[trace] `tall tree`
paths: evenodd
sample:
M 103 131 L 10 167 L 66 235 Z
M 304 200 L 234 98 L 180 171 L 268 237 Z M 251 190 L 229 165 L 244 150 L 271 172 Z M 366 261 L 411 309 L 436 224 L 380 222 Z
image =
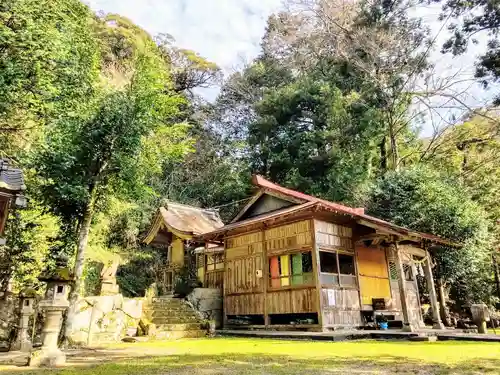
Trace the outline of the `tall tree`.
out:
M 437 279 L 444 288 L 451 291 L 457 309 L 478 302 L 493 303 L 493 288 L 491 262 L 492 239 L 489 232 L 489 221 L 483 208 L 466 195 L 456 193 L 467 189 L 460 182 L 427 168 L 419 167 L 392 172 L 379 180 L 368 201 L 368 212 L 376 216 L 413 229 L 438 235 L 461 244 L 460 248 L 444 247 L 433 253 L 437 266 L 435 270 Z
M 147 193 L 148 189 L 145 183 L 148 174 L 141 167 L 144 156 L 151 156 L 142 152 L 144 143 L 153 135 L 158 143 L 169 142 L 170 132 L 179 130 L 174 124 L 179 115 L 179 108 L 184 100 L 173 92 L 167 67 L 157 52 L 156 45 L 146 40 L 143 47 L 134 52 L 135 68 L 131 79 L 118 90 L 114 88 L 109 91 L 105 91 L 98 101 L 94 111 L 87 117 L 74 119 L 62 118 L 46 140 L 50 147 L 42 151 L 36 159 L 38 175 L 45 180 L 42 189 L 44 202 L 67 223 L 75 222 L 77 231 L 77 245 L 74 270 L 75 276 L 75 283 L 70 296 L 71 305 L 67 323 L 67 332 L 71 332 L 75 304 L 81 289 L 83 267 L 90 228 L 94 214 L 111 194 L 137 195 Z
M 93 13 L 80 0 L 5 0 L 0 3 L 0 147 L 5 156 L 18 158 L 18 152 L 24 150 L 34 143 L 41 141 L 45 124 L 61 115 L 80 112 L 87 102 L 86 98 L 92 95 L 99 77 L 99 49 L 90 29 L 96 24 Z
M 442 4 L 442 10 L 441 19 L 449 18 L 453 18 L 457 21 L 451 24 L 449 28 L 452 34 L 448 40 L 443 44 L 443 52 L 450 52 L 455 55 L 459 55 L 463 54 L 467 51 L 470 44 L 478 44 L 481 39 L 486 35 L 488 39 L 486 49 L 479 57 L 476 64 L 476 77 L 480 78 L 484 85 L 500 79 L 500 7 L 497 0 L 474 0 L 470 1 L 450 0 L 431 0 L 434 2 Z M 500 100 L 499 96 L 496 101 Z

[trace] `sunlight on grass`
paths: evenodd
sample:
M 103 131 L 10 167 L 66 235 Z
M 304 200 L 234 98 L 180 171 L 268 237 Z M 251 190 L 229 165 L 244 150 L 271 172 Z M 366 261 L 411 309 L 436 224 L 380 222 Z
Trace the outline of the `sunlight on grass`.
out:
M 57 370 L 23 370 L 22 374 L 59 375 L 81 375 L 100 374 L 104 375 L 133 374 L 147 375 L 158 374 L 204 375 L 219 374 L 227 375 L 250 374 L 266 374 L 270 375 L 287 374 L 307 375 L 326 374 L 409 374 L 415 373 L 430 374 L 500 374 L 500 345 L 495 343 L 450 342 L 427 343 L 366 341 L 348 342 L 318 342 L 231 338 L 209 338 L 164 342 L 158 342 L 123 344 L 108 346 L 81 358 L 71 358 L 74 367 Z

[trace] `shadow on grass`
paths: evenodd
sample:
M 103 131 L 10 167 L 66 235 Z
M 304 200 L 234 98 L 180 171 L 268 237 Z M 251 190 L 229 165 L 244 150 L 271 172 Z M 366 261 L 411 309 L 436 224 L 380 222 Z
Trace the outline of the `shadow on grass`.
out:
M 57 370 L 37 369 L 23 369 L 22 373 L 27 375 L 31 374 L 42 375 L 48 374 L 67 375 L 87 375 L 91 374 L 120 375 L 136 374 L 143 375 L 161 374 L 200 375 L 218 374 L 225 375 L 254 374 L 267 374 L 271 375 L 280 374 L 305 375 L 328 374 L 347 374 L 352 375 L 373 373 L 382 374 L 438 374 L 442 375 L 459 374 L 500 374 L 500 359 L 484 359 L 470 360 L 450 365 L 417 361 L 402 357 L 392 356 L 345 358 L 336 357 L 321 359 L 316 358 L 308 359 L 299 359 L 288 356 L 273 356 L 257 354 L 251 355 L 240 355 L 234 354 L 201 356 L 203 355 L 170 355 L 159 357 L 149 357 L 123 358 L 119 355 L 106 357 L 106 353 L 99 352 L 93 357 L 68 358 L 75 367 Z M 103 360 L 112 361 L 103 364 Z

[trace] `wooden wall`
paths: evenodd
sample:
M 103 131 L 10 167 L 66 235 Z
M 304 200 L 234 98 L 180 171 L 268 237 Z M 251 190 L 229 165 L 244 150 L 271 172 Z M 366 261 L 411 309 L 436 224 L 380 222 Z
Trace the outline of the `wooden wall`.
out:
M 171 253 L 170 258 L 170 262 L 175 265 L 179 266 L 183 266 L 184 264 L 184 244 L 183 240 L 179 238 L 175 238 L 172 242 Z
M 357 327 L 362 325 L 359 292 L 357 287 L 348 287 L 332 286 L 320 289 L 320 304 L 322 311 L 322 325 L 325 327 L 338 327 L 342 326 L 351 327 Z M 337 224 L 316 220 L 314 221 L 315 233 L 316 250 L 319 251 L 323 250 L 330 251 L 336 250 L 340 253 L 349 253 L 354 255 L 353 229 L 350 227 Z M 356 266 L 356 257 L 353 258 Z
M 360 308 L 359 293 L 357 289 L 321 289 L 321 303 L 323 311 L 323 326 L 327 327 L 344 326 L 351 326 L 355 327 L 363 325 L 362 324 Z
M 361 303 L 364 305 L 372 305 L 372 298 L 382 298 L 391 299 L 391 290 L 389 281 L 388 266 L 384 248 L 376 247 L 367 247 L 358 245 L 356 248 L 356 255 L 358 268 Z
M 347 251 L 354 251 L 354 248 L 352 236 L 352 228 L 332 223 L 322 221 L 318 220 L 314 220 L 315 233 L 315 237 L 316 245 L 320 247 L 331 248 L 338 248 Z
M 274 255 L 278 253 L 282 253 L 284 251 L 305 248 L 310 248 L 312 243 L 311 220 L 305 220 L 269 229 L 264 232 L 265 236 L 266 250 L 268 255 Z
M 417 272 L 414 266 L 412 266 L 414 279 L 413 281 L 405 281 L 410 323 L 416 326 L 423 326 L 423 319 L 421 311 L 420 301 L 416 276 Z M 397 280 L 390 281 L 392 297 L 390 305 L 390 308 L 397 311 L 402 311 L 398 281 Z M 402 251 L 401 256 L 403 263 L 410 264 L 412 255 Z M 394 256 L 388 248 L 387 252 L 388 262 L 394 262 Z M 402 321 L 402 312 L 400 318 Z
M 224 302 L 226 315 L 243 315 L 264 314 L 264 281 L 263 277 L 264 265 L 263 242 L 263 232 L 255 232 L 226 239 L 225 260 L 224 287 Z
M 309 219 L 276 227 L 261 231 L 226 238 L 224 286 L 225 308 L 225 315 L 237 315 L 303 313 L 316 312 L 317 294 L 314 287 L 310 285 L 287 287 L 278 290 L 268 291 L 268 256 L 283 254 L 295 250 L 311 249 L 312 243 L 312 223 Z
M 223 285 L 224 277 L 224 272 L 222 271 L 216 270 L 218 271 L 207 272 L 206 274 L 204 287 L 209 288 L 211 288 L 222 289 Z
M 315 287 L 304 289 L 293 289 L 277 291 L 269 291 L 267 294 L 267 313 L 270 314 L 304 313 L 309 313 L 316 312 L 316 297 L 317 295 Z

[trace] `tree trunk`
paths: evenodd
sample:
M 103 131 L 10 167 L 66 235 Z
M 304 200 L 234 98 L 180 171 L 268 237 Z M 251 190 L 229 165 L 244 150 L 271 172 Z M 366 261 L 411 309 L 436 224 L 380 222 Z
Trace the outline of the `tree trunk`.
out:
M 500 300 L 500 273 L 498 261 L 498 254 L 494 254 L 496 253 L 492 254 L 492 258 L 494 273 L 496 288 L 497 296 Z
M 446 298 L 444 290 L 444 284 L 442 278 L 438 277 L 437 280 L 437 286 L 440 303 L 440 313 L 441 319 L 445 326 L 451 326 L 450 319 L 446 306 Z
M 397 140 L 397 136 L 395 132 L 394 125 L 395 124 L 391 124 L 389 127 L 390 139 L 391 152 L 392 162 L 392 169 L 397 171 L 399 166 L 399 156 Z
M 77 303 L 82 284 L 82 277 L 85 259 L 85 252 L 87 247 L 90 228 L 92 220 L 95 201 L 95 189 L 91 194 L 90 200 L 85 210 L 79 226 L 78 237 L 78 243 L 74 268 L 74 282 L 69 297 L 70 305 L 67 314 L 65 329 L 65 338 L 66 344 L 71 344 L 70 339 L 73 327 L 73 323 L 76 313 Z
M 387 154 L 386 137 L 384 136 L 380 144 L 379 143 L 380 151 L 380 168 L 383 176 L 386 173 L 387 169 Z

